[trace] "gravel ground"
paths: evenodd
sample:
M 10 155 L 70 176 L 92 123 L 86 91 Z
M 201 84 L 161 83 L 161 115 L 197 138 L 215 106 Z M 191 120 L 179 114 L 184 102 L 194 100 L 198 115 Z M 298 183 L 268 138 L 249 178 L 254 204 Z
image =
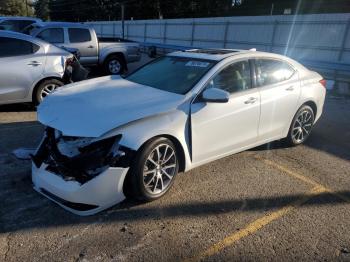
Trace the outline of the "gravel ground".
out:
M 171 191 L 160 200 L 144 204 L 126 201 L 94 216 L 79 217 L 69 213 L 32 190 L 30 162 L 18 160 L 10 153 L 20 147 L 36 147 L 44 129 L 36 120 L 36 113 L 32 107 L 23 105 L 0 106 L 0 261 L 174 261 L 185 260 L 226 261 L 257 260 L 290 261 L 333 260 L 350 261 L 350 161 L 350 100 L 330 97 L 326 101 L 324 114 L 305 145 L 287 149 L 277 142 L 266 145 L 213 162 L 178 176 Z

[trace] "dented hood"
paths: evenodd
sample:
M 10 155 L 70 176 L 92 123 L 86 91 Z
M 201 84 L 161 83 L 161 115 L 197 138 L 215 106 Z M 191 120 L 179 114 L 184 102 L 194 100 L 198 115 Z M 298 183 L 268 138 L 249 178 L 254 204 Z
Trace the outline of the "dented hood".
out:
M 160 90 L 128 81 L 117 76 L 109 76 L 89 80 L 69 85 L 56 91 L 45 99 L 38 108 L 38 120 L 43 124 L 59 130 L 65 135 L 70 136 L 93 137 L 98 137 L 111 130 L 124 124 L 150 116 L 167 112 L 176 109 L 182 102 L 185 96 Z

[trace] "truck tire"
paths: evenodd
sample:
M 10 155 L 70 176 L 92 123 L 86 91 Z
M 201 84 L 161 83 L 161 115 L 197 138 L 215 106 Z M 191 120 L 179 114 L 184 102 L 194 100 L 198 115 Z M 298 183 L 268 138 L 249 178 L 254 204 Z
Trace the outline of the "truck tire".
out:
M 111 75 L 117 75 L 123 73 L 126 67 L 124 59 L 119 55 L 112 55 L 108 57 L 107 57 L 104 63 L 104 67 L 106 74 Z

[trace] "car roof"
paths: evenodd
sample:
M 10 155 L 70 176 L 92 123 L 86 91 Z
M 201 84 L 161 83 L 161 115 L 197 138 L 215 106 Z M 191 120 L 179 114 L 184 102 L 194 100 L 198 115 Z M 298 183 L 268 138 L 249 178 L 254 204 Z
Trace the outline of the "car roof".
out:
M 21 37 L 28 36 L 28 35 L 21 33 L 13 31 L 5 30 L 0 30 L 0 35 L 2 36 L 6 36 Z
M 283 60 L 292 64 L 296 66 L 300 66 L 300 64 L 294 60 L 288 57 L 279 54 L 259 51 L 256 51 L 256 49 L 243 50 L 241 49 L 191 49 L 189 50 L 179 51 L 166 54 L 169 56 L 183 57 L 190 58 L 208 60 L 216 61 L 220 61 L 233 56 L 243 55 L 248 58 L 261 57 Z
M 43 45 L 50 45 L 50 43 L 48 43 L 40 39 L 33 37 L 29 35 L 17 32 L 5 30 L 0 30 L 0 37 L 12 37 L 25 40 L 32 41 L 36 43 L 39 43 Z
M 82 23 L 66 22 L 42 22 L 37 24 L 43 27 L 43 28 L 48 27 L 56 26 L 57 27 L 77 27 L 82 28 L 80 27 L 90 28 L 91 26 Z
M 39 22 L 42 21 L 41 19 L 32 17 L 28 17 L 14 16 L 0 16 L 0 20 L 31 20 Z
M 191 50 L 186 50 L 174 52 L 168 54 L 169 56 L 173 56 L 191 58 L 207 60 L 219 61 L 224 59 L 235 55 L 240 54 L 251 52 L 256 52 L 252 50 L 228 49 L 189 49 Z

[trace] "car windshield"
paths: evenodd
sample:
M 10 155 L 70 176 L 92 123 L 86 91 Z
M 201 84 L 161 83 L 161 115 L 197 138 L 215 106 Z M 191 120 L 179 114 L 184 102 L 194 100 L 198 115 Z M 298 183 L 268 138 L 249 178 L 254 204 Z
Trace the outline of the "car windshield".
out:
M 215 63 L 215 61 L 180 57 L 164 56 L 150 63 L 125 78 L 130 81 L 162 90 L 179 94 L 186 94 L 202 77 Z

